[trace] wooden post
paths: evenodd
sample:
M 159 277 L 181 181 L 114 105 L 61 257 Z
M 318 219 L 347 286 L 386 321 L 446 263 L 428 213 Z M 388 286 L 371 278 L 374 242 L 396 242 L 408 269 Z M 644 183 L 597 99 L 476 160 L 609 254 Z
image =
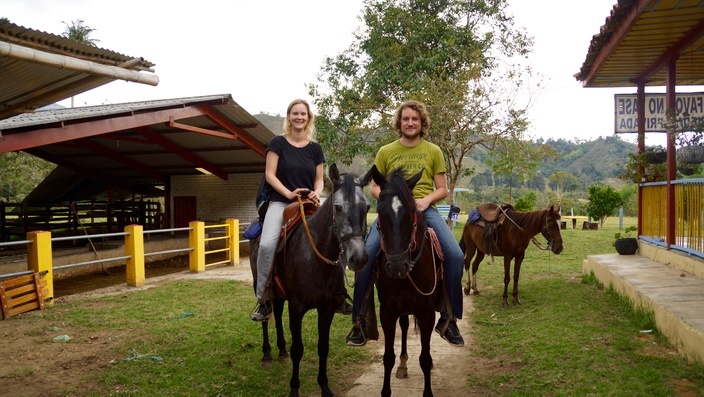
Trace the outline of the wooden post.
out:
M 27 245 L 27 263 L 28 269 L 36 273 L 46 272 L 45 278 L 46 282 L 46 289 L 47 293 L 44 297 L 46 305 L 53 305 L 54 290 L 53 289 L 53 266 L 52 259 L 53 257 L 51 241 L 51 233 L 47 231 L 33 231 L 26 234 L 28 240 L 33 242 Z
M 199 273 L 205 271 L 205 226 L 203 221 L 191 221 L 188 225 L 192 228 L 189 232 L 189 246 L 191 249 L 189 256 L 189 270 L 192 272 Z
M 125 255 L 131 257 L 127 259 L 126 265 L 127 283 L 128 285 L 138 287 L 144 285 L 145 281 L 144 241 L 143 238 L 143 226 L 141 225 L 132 224 L 132 225 L 125 226 L 124 231 L 128 233 L 125 239 Z

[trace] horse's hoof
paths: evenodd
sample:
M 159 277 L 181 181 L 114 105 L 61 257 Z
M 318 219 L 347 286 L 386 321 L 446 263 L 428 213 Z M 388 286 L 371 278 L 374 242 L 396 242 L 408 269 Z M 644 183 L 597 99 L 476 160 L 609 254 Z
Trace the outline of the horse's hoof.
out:
M 477 289 L 473 290 L 473 295 L 480 295 L 480 294 L 479 290 L 475 290 Z
M 396 374 L 396 378 L 400 379 L 404 379 L 408 378 L 408 375 L 407 368 L 398 368 Z
M 465 287 L 464 289 L 463 287 L 464 294 L 466 295 L 470 295 L 470 289 Z
M 261 364 L 263 368 L 271 368 L 273 364 L 273 360 L 271 358 L 265 359 L 267 358 L 263 358 L 261 361 Z
M 279 360 L 281 361 L 286 360 L 290 357 L 288 353 L 280 353 L 278 357 Z

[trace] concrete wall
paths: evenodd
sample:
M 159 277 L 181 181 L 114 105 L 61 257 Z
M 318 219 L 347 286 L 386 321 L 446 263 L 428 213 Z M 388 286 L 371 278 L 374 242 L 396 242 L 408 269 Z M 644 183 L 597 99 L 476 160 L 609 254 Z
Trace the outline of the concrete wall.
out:
M 261 173 L 254 174 L 229 174 L 227 182 L 213 175 L 172 176 L 171 181 L 171 197 L 178 196 L 196 196 L 197 219 L 208 223 L 220 223 L 229 218 L 239 219 L 241 223 L 248 223 L 257 217 L 254 200 L 262 177 Z M 174 219 L 172 212 L 169 219 Z M 173 212 L 173 200 L 171 206 Z

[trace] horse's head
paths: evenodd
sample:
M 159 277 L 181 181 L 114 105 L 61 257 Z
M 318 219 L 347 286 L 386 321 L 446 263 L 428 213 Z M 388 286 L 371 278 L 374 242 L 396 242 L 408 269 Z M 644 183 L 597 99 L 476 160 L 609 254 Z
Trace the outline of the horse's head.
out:
M 563 249 L 563 241 L 561 235 L 561 216 L 559 212 L 559 205 L 556 210 L 552 205 L 548 211 L 544 227 L 541 234 L 545 237 L 552 252 L 559 255 Z
M 365 240 L 367 228 L 367 213 L 370 207 L 369 201 L 362 188 L 371 182 L 371 170 L 360 177 L 346 173 L 340 174 L 336 165 L 332 164 L 329 171 L 333 186 L 333 193 L 331 197 L 333 201 L 333 230 L 336 234 L 343 249 L 344 261 L 350 270 L 357 271 L 361 270 L 368 261 L 368 255 L 365 248 Z
M 421 177 L 422 170 L 407 181 L 401 169 L 392 171 L 388 179 L 374 166 L 371 170 L 375 183 L 381 187 L 377 205 L 378 217 L 377 227 L 379 231 L 382 249 L 385 254 L 386 262 L 383 267 L 391 278 L 398 279 L 406 277 L 413 267 L 417 258 L 412 257 L 418 243 L 418 238 L 425 230 L 425 219 L 422 214 L 416 210 L 412 189 Z M 420 227 L 421 233 L 417 233 Z

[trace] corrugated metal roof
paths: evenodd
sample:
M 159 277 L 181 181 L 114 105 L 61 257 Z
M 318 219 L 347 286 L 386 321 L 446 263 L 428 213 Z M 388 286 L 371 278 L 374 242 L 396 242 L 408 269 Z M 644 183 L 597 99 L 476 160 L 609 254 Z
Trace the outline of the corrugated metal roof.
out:
M 128 73 L 144 71 L 153 72 L 152 68 L 154 64 L 139 57 L 128 56 L 109 50 L 80 43 L 52 34 L 27 28 L 5 21 L 0 21 L 0 43 L 6 52 L 0 52 L 0 115 L 0 119 L 11 117 L 25 112 L 29 112 L 119 79 L 93 71 L 78 71 L 59 64 L 55 65 L 35 59 L 27 59 L 17 54 L 30 52 L 51 57 L 64 57 L 67 62 L 77 60 L 85 66 L 94 65 Z
M 704 85 L 704 11 L 704 0 L 620 0 L 613 8 L 605 23 L 591 41 L 586 58 L 579 72 L 574 76 L 586 87 L 617 87 L 636 86 L 638 81 L 642 81 L 648 86 L 664 86 L 666 81 L 667 64 L 670 59 L 676 59 L 676 85 Z
M 0 121 L 0 153 L 22 150 L 105 184 L 134 191 L 145 186 L 163 186 L 171 175 L 196 175 L 202 173 L 196 168 L 202 168 L 226 180 L 230 174 L 263 172 L 265 162 L 265 149 L 275 134 L 235 102 L 229 94 L 63 109 L 40 110 Z

